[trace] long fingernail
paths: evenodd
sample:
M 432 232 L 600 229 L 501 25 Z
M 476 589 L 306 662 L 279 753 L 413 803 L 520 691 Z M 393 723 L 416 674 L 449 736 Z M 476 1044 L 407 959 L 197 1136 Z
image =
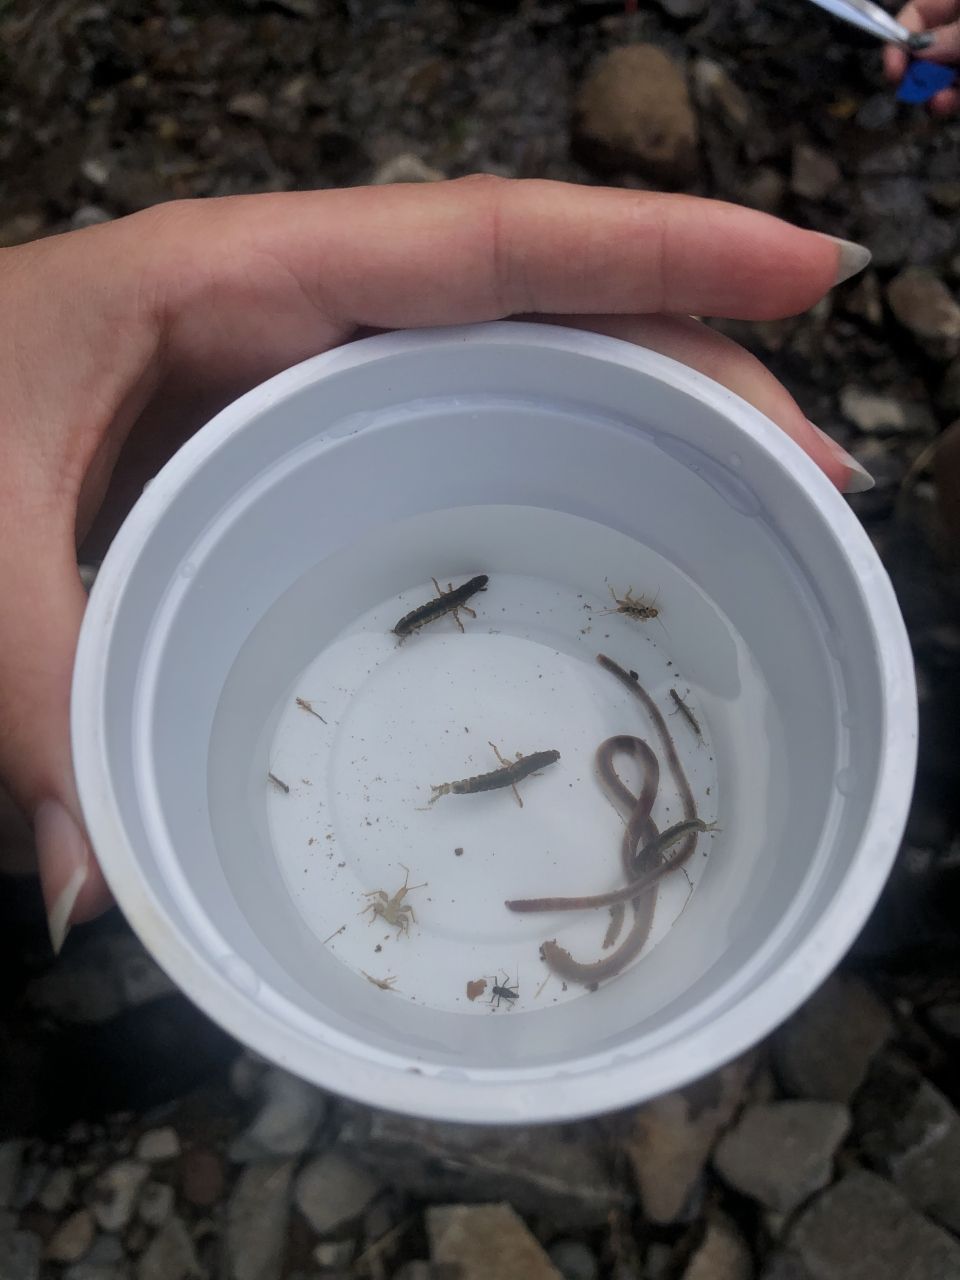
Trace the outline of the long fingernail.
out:
M 77 901 L 87 879 L 91 856 L 89 845 L 78 824 L 61 802 L 47 799 L 37 807 L 34 818 L 34 831 L 51 943 L 54 953 L 59 954 L 68 935 Z
M 863 270 L 869 265 L 872 257 L 871 251 L 864 245 L 824 233 L 818 233 L 836 245 L 839 253 L 835 280 L 833 285 L 838 285 L 849 279 Z
M 825 442 L 836 459 L 847 468 L 848 473 L 842 491 L 846 494 L 865 492 L 873 488 L 876 482 L 864 466 L 828 434 L 811 422 L 810 424 L 824 442 Z

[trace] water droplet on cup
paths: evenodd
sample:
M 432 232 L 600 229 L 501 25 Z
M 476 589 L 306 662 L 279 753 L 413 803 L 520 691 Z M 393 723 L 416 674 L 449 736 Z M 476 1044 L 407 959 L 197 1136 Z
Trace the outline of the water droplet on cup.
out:
M 243 993 L 255 997 L 259 991 L 260 984 L 258 978 L 249 964 L 235 955 L 228 955 L 221 960 L 221 966 L 225 975 Z
M 840 794 L 847 796 L 851 795 L 855 788 L 856 778 L 853 770 L 849 768 L 843 768 L 838 773 L 836 779 L 836 787 Z
M 742 466 L 742 456 L 738 453 L 734 452 L 729 457 L 729 462 L 731 466 L 738 468 Z

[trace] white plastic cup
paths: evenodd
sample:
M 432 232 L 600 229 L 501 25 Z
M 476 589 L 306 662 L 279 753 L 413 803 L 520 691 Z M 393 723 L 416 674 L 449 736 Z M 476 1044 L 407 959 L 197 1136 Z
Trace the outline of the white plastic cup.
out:
M 903 831 L 916 761 L 916 706 L 911 653 L 892 589 L 872 546 L 841 496 L 780 429 L 732 393 L 674 361 L 616 340 L 552 326 L 502 323 L 365 338 L 287 370 L 230 405 L 183 447 L 141 496 L 104 560 L 83 624 L 73 688 L 73 744 L 81 803 L 94 849 L 123 912 L 160 965 L 209 1016 L 250 1047 L 316 1084 L 374 1105 L 428 1117 L 483 1122 L 562 1120 L 633 1104 L 702 1076 L 764 1037 L 817 988 L 854 940 L 882 888 Z M 595 992 L 545 979 L 537 941 L 561 935 L 585 958 L 604 916 L 513 916 L 504 898 L 617 886 L 621 824 L 593 775 L 593 751 L 608 732 L 657 733 L 627 692 L 595 664 L 600 649 L 634 666 L 666 714 L 674 686 L 703 719 L 702 747 L 678 715 L 669 721 L 703 810 L 723 828 L 690 862 L 691 895 L 677 872 L 663 890 L 650 950 Z M 504 753 L 559 747 L 561 762 L 523 784 L 523 810 L 508 791 L 427 802 L 431 785 L 496 766 L 485 740 L 499 734 Z M 491 578 L 461 636 L 449 617 L 398 646 L 388 626 L 434 590 L 482 571 Z M 403 935 L 359 910 L 400 888 L 403 863 L 426 885 L 401 900 L 416 909 Z M 660 616 L 646 622 L 599 610 L 631 587 L 656 603 Z M 524 598 L 537 575 L 558 584 L 556 617 Z M 496 978 L 522 992 L 515 1006 L 489 998 Z M 570 632 L 570 592 L 584 601 L 583 627 Z M 487 976 L 481 999 L 468 1001 L 463 980 Z M 323 721 L 292 701 L 301 689 Z M 267 782 L 274 768 L 291 792 Z

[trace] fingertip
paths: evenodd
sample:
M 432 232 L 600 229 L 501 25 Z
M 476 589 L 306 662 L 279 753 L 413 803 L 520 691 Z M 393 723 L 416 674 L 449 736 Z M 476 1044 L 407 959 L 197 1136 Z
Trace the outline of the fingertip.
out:
M 898 83 L 903 77 L 907 69 L 908 63 L 907 57 L 903 50 L 895 46 L 887 46 L 884 51 L 883 59 L 885 74 L 891 82 Z
M 941 91 L 934 95 L 929 104 L 932 114 L 942 118 L 955 115 L 960 107 L 960 90 L 949 88 Z
M 92 919 L 109 905 L 110 895 L 86 836 L 78 822 L 59 799 L 51 798 L 39 802 L 34 815 L 34 832 L 41 885 L 47 913 L 51 944 L 55 954 L 59 953 L 73 925 Z
M 840 492 L 846 494 L 864 492 L 874 487 L 875 481 L 866 468 L 826 432 L 807 420 L 807 425 L 811 432 L 807 442 L 798 441 Z

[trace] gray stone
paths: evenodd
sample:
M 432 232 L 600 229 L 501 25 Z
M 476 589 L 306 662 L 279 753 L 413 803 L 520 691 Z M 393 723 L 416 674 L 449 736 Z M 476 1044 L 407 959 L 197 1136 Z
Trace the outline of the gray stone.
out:
M 830 978 L 774 1037 L 773 1044 L 776 1069 L 786 1092 L 797 1096 L 848 1103 L 863 1081 L 874 1057 L 893 1031 L 889 1013 L 866 984 L 854 977 L 836 974 Z
M 659 0 L 660 7 L 671 17 L 681 20 L 690 20 L 700 16 L 708 10 L 710 0 Z
M 242 1171 L 233 1189 L 227 1208 L 226 1237 L 227 1273 L 231 1280 L 279 1280 L 282 1270 L 289 1210 L 290 1188 L 294 1166 L 293 1161 L 272 1161 L 248 1165 Z
M 147 1182 L 141 1192 L 137 1208 L 138 1215 L 141 1221 L 151 1227 L 160 1227 L 166 1222 L 173 1210 L 175 1199 L 173 1188 L 166 1184 L 155 1182 Z
M 82 229 L 107 222 L 112 221 L 112 215 L 100 206 L 93 204 L 84 204 L 77 209 L 72 216 L 70 222 L 72 229 Z
M 575 110 L 577 135 L 586 158 L 603 168 L 632 168 L 642 176 L 671 185 L 683 185 L 696 171 L 698 128 L 683 72 L 658 46 L 635 44 L 613 49 L 595 62 L 577 96 Z
M 596 1280 L 599 1273 L 598 1262 L 592 1250 L 582 1242 L 562 1240 L 554 1243 L 548 1251 L 550 1260 L 565 1280 Z
M 880 328 L 884 321 L 883 298 L 881 287 L 875 272 L 868 269 L 855 284 L 844 292 L 842 304 L 847 312 L 864 320 L 873 327 Z
M 227 111 L 236 117 L 258 121 L 264 120 L 270 112 L 270 101 L 266 95 L 259 92 L 252 91 L 237 93 L 230 98 L 227 104 Z
M 381 1185 L 371 1172 L 337 1151 L 330 1151 L 310 1161 L 300 1172 L 296 1179 L 294 1198 L 297 1207 L 318 1235 L 325 1235 L 358 1218 L 378 1193 Z
M 794 194 L 803 198 L 815 201 L 822 201 L 842 182 L 842 173 L 835 160 L 830 155 L 804 143 L 794 146 L 792 161 L 791 188 Z
M 24 1144 L 21 1140 L 14 1139 L 0 1142 L 0 1208 L 5 1208 L 12 1203 L 19 1182 Z
M 854 385 L 842 387 L 839 398 L 841 411 L 845 417 L 862 431 L 870 433 L 879 432 L 904 432 L 908 430 L 909 419 L 903 404 L 892 396 L 874 392 Z
M 561 1273 L 552 1265 L 547 1255 L 511 1206 L 507 1204 L 457 1205 L 433 1207 L 427 1209 L 427 1230 L 433 1262 L 452 1264 L 459 1268 L 459 1280 L 563 1280 Z
M 147 1163 L 157 1163 L 171 1160 L 180 1154 L 181 1147 L 179 1138 L 175 1130 L 169 1126 L 144 1133 L 138 1141 L 135 1151 L 136 1158 Z
M 313 1250 L 313 1260 L 322 1268 L 329 1270 L 346 1269 L 351 1262 L 356 1249 L 355 1242 L 350 1239 L 333 1241 L 323 1241 L 318 1243 Z
M 890 1179 L 916 1208 L 955 1232 L 960 1232 L 960 1116 L 945 1096 L 913 1070 L 889 1061 L 876 1064 L 859 1096 L 856 1111 L 857 1130 L 863 1152 Z
M 95 1225 L 91 1212 L 82 1208 L 64 1220 L 46 1244 L 45 1256 L 48 1261 L 65 1264 L 77 1262 L 87 1254 L 94 1240 L 95 1234 Z
M 684 1280 L 752 1280 L 753 1272 L 752 1257 L 746 1245 L 732 1224 L 724 1218 L 709 1221 L 703 1241 L 694 1253 L 682 1274 Z
M 52 1171 L 45 1182 L 37 1198 L 38 1204 L 47 1211 L 53 1214 L 60 1214 L 73 1199 L 76 1182 L 76 1175 L 73 1169 L 62 1167 Z
M 960 1002 L 953 1002 L 931 1006 L 927 1011 L 927 1017 L 932 1027 L 943 1036 L 953 1039 L 960 1039 Z
M 106 185 L 110 178 L 110 168 L 107 162 L 101 158 L 94 157 L 81 162 L 80 171 L 84 178 L 93 185 L 102 187 Z
M 253 1123 L 231 1143 L 229 1155 L 236 1162 L 246 1162 L 277 1157 L 298 1155 L 307 1150 L 325 1112 L 326 1102 L 324 1094 L 314 1086 L 278 1068 L 270 1068 L 257 1083 L 262 1103 Z
M 101 1264 L 85 1261 L 69 1267 L 63 1272 L 63 1280 L 131 1280 L 131 1274 L 129 1266 L 126 1262 L 119 1262 L 112 1264 Z
M 760 1280 L 812 1280 L 810 1274 L 798 1256 L 790 1252 L 777 1252 L 769 1257 L 761 1274 Z
M 378 167 L 371 178 L 371 185 L 383 185 L 397 183 L 414 183 L 435 182 L 444 180 L 447 175 L 430 166 L 413 153 L 403 153 L 388 160 Z
M 110 1020 L 125 1010 L 173 992 L 173 985 L 148 955 L 134 936 L 127 933 L 95 936 L 78 943 L 71 951 L 68 964 L 60 962 L 27 987 L 26 1000 L 32 1007 L 68 1023 L 97 1024 Z
M 94 1242 L 85 1260 L 92 1265 L 108 1266 L 122 1263 L 125 1259 L 125 1252 L 122 1242 L 114 1235 L 100 1235 Z
M 137 1266 L 137 1280 L 199 1280 L 205 1274 L 199 1263 L 191 1237 L 180 1217 L 171 1217 L 156 1235 L 142 1255 Z
M 345 1115 L 338 1137 L 339 1147 L 386 1182 L 397 1182 L 410 1194 L 434 1201 L 478 1201 L 505 1198 L 522 1214 L 537 1214 L 565 1229 L 603 1225 L 611 1212 L 627 1209 L 629 1197 L 606 1168 L 604 1148 L 592 1127 L 524 1126 L 482 1127 L 418 1120 L 366 1108 L 342 1109 Z
M 887 285 L 887 300 L 897 320 L 930 354 L 940 358 L 947 358 L 957 354 L 960 349 L 960 307 L 944 282 L 931 271 L 919 268 L 908 268 Z
M 759 166 L 747 175 L 740 188 L 740 199 L 742 203 L 760 211 L 774 213 L 781 208 L 786 191 L 786 181 L 778 171 L 768 166 Z
M 815 1199 L 799 1218 L 789 1236 L 789 1249 L 797 1255 L 812 1280 L 952 1280 L 960 1275 L 960 1244 L 914 1210 L 897 1190 L 875 1175 L 857 1169 Z
M 858 111 L 856 117 L 856 122 L 858 126 L 866 130 L 873 131 L 884 129 L 895 120 L 897 112 L 897 104 L 894 96 L 885 91 L 874 95 L 865 100 Z
M 230 1069 L 230 1085 L 235 1094 L 243 1100 L 249 1100 L 257 1096 L 261 1081 L 271 1067 L 265 1060 L 251 1051 L 245 1050 L 234 1059 Z
M 698 104 L 704 112 L 717 113 L 731 131 L 741 137 L 748 132 L 753 122 L 753 113 L 749 98 L 719 63 L 701 56 L 694 63 L 692 73 L 694 90 Z
M 30 1232 L 6 1229 L 0 1231 L 0 1277 L 4 1280 L 38 1280 L 40 1269 L 41 1246 L 38 1238 Z
M 666 1095 L 638 1109 L 632 1116 L 619 1119 L 616 1130 L 620 1144 L 631 1164 L 645 1215 L 655 1223 L 667 1224 L 687 1217 L 707 1161 L 718 1134 L 730 1121 L 738 1106 L 752 1067 L 752 1058 L 747 1057 L 730 1064 L 703 1080 L 681 1091 Z
M 91 1203 L 92 1211 L 97 1223 L 104 1231 L 118 1232 L 124 1229 L 130 1221 L 139 1192 L 149 1173 L 147 1166 L 135 1161 L 127 1160 L 118 1162 L 107 1169 L 97 1178 L 93 1186 Z
M 740 1116 L 735 1127 L 722 1138 L 714 1154 L 714 1167 L 731 1186 L 777 1212 L 789 1214 L 812 1194 L 826 1186 L 831 1179 L 834 1153 L 849 1131 L 851 1118 L 846 1107 L 837 1103 L 797 1100 L 749 1106 Z

